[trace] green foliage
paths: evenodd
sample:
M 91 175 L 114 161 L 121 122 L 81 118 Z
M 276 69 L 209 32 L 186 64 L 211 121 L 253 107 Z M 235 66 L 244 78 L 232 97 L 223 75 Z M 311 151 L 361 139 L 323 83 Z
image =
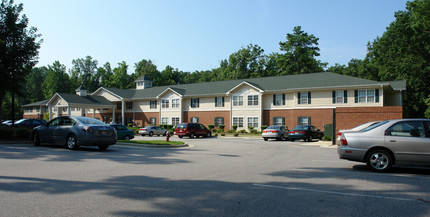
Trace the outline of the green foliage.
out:
M 261 127 L 261 131 L 265 130 L 268 126 L 266 125 L 262 125 Z
M 215 126 L 211 124 L 207 126 L 209 127 L 208 128 L 212 131 L 213 130 Z
M 253 134 L 257 134 L 261 133 L 258 131 L 259 130 L 254 129 L 250 130 L 250 133 Z
M 332 138 L 330 136 L 326 135 L 321 139 L 324 141 L 332 141 Z
M 238 127 L 237 125 L 233 125 L 232 127 L 234 131 L 236 131 Z
M 235 133 L 235 130 L 228 130 L 227 133 Z
M 224 131 L 225 125 L 221 125 L 223 124 L 219 125 L 219 130 Z
M 240 130 L 239 133 L 244 134 L 249 133 L 245 130 Z
M 16 140 L 23 141 L 30 140 L 31 138 L 31 129 L 25 128 L 15 128 L 4 126 L 0 126 L 0 140 Z

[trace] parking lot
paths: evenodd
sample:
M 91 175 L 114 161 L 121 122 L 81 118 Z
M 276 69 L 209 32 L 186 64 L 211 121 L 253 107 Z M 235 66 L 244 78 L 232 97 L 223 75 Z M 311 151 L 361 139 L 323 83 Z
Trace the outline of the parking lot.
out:
M 178 148 L 151 148 L 114 145 L 106 151 L 100 151 L 94 147 L 82 148 L 76 151 L 71 151 L 60 146 L 42 146 L 36 147 L 30 144 L 0 144 L 0 192 L 1 216 L 430 216 L 430 170 L 426 168 L 396 168 L 390 173 L 371 173 L 364 164 L 339 160 L 335 148 L 326 142 L 278 141 L 270 140 L 265 142 L 261 138 L 247 137 L 180 139 L 174 136 L 171 140 L 179 140 L 188 143 L 190 147 Z M 139 137 L 135 139 L 165 139 L 165 137 Z

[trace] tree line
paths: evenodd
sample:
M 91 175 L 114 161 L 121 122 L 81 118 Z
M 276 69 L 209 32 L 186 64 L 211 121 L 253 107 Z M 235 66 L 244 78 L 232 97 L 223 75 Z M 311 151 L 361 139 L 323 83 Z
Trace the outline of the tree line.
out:
M 319 38 L 312 34 L 308 34 L 299 26 L 294 27 L 291 33 L 286 33 L 286 40 L 278 43 L 280 51 L 266 54 L 261 46 L 250 44 L 231 54 L 228 58 L 221 61 L 219 67 L 209 70 L 185 72 L 168 65 L 163 69 L 158 69 L 151 60 L 143 59 L 133 65 L 134 71 L 131 75 L 127 73 L 130 66 L 124 61 L 112 67 L 109 61 L 100 66 L 98 61 L 90 56 L 73 60 L 71 69 L 67 69 L 64 64 L 56 61 L 50 65 L 33 68 L 19 75 L 26 75 L 18 83 L 20 88 L 15 88 L 14 92 L 9 89 L 5 90 L 4 98 L 2 102 L 3 112 L 6 116 L 11 115 L 12 93 L 17 94 L 16 104 L 18 108 L 25 104 L 50 98 L 55 92 L 73 93 L 76 88 L 82 85 L 91 93 L 100 87 L 131 88 L 136 87 L 134 81 L 144 74 L 152 79 L 154 86 L 158 86 L 227 80 L 310 73 L 326 71 L 379 81 L 407 80 L 407 90 L 404 94 L 404 109 L 405 117 L 430 117 L 430 18 L 430 0 L 414 0 L 406 4 L 406 9 L 395 13 L 395 19 L 386 29 L 382 36 L 378 37 L 367 45 L 368 51 L 365 59 L 351 59 L 347 65 L 336 64 L 327 68 L 328 64 L 317 59 L 320 54 L 318 44 Z M 17 115 L 22 115 L 22 111 L 17 111 Z

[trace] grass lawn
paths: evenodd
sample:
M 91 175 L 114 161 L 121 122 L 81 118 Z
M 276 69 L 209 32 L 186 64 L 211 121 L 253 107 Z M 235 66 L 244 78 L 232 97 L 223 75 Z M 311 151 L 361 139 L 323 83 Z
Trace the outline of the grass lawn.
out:
M 143 144 L 160 145 L 181 145 L 185 144 L 184 142 L 180 141 L 169 141 L 169 142 L 157 140 L 135 140 L 131 141 L 123 140 L 118 140 L 118 142 L 127 143 Z

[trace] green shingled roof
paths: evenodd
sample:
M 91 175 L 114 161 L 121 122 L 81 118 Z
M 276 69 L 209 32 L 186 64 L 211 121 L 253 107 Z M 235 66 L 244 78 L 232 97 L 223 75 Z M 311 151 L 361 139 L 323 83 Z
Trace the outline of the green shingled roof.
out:
M 104 88 L 107 90 L 125 99 L 135 99 L 154 98 L 167 89 L 170 88 L 175 91 L 184 96 L 215 95 L 225 94 L 243 82 L 246 82 L 262 90 L 267 92 L 286 91 L 300 89 L 329 88 L 340 88 L 356 86 L 375 85 L 392 85 L 392 89 L 397 89 L 406 88 L 406 81 L 386 82 L 380 82 L 343 75 L 327 72 L 319 72 L 321 73 L 316 73 L 268 77 L 244 79 L 225 81 L 198 83 L 154 87 L 140 90 L 130 89 Z
M 89 96 L 91 95 L 83 96 L 79 96 L 75 94 L 62 93 L 58 93 L 59 96 L 65 100 L 68 104 L 87 105 L 94 105 L 101 106 L 99 105 L 108 106 L 113 106 L 116 105 L 105 98 L 101 96 Z
M 44 100 L 40 101 L 24 105 L 21 106 L 23 107 L 27 107 L 38 106 L 42 106 L 47 105 L 45 104 L 49 101 L 47 100 Z

